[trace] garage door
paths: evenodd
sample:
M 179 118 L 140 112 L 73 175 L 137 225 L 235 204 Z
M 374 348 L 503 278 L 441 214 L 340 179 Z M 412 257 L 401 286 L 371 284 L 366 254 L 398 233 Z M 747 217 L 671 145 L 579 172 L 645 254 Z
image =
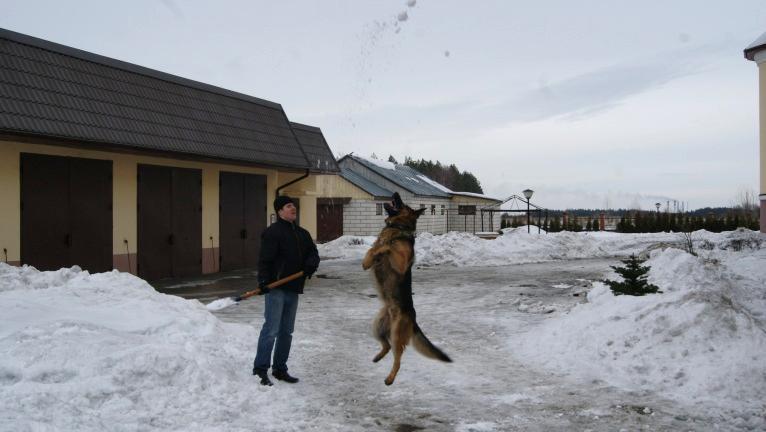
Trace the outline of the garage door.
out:
M 201 170 L 147 165 L 138 165 L 138 272 L 141 277 L 150 280 L 172 277 L 194 276 L 201 274 L 202 219 L 201 214 Z
M 267 210 L 266 205 L 266 176 L 236 173 L 221 172 L 219 181 L 220 213 L 220 250 L 219 259 L 221 271 L 257 267 L 260 245 L 260 234 L 265 229 Z
M 322 243 L 334 240 L 343 235 L 343 204 L 349 202 L 349 199 L 335 199 L 319 198 L 317 202 L 317 241 Z
M 22 263 L 32 265 L 41 270 L 51 270 L 76 265 L 91 272 L 100 272 L 112 270 L 112 161 L 30 154 L 22 153 L 21 158 L 21 249 Z

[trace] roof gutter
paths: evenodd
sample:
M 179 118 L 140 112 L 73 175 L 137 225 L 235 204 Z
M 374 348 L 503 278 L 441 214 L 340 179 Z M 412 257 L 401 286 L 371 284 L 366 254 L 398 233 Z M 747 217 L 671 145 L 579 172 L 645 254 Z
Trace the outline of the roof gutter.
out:
M 275 197 L 281 196 L 280 195 L 280 190 L 285 188 L 302 180 L 310 176 L 310 169 L 307 168 L 304 175 L 301 176 L 289 182 L 277 187 L 275 193 Z

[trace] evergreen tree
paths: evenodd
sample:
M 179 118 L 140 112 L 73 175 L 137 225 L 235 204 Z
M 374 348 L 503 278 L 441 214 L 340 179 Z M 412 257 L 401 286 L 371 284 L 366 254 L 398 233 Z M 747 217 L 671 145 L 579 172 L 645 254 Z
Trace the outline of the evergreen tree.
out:
M 636 227 L 630 231 L 640 233 L 646 232 L 646 224 L 645 219 L 642 215 L 642 212 L 638 211 L 635 214 L 635 218 L 634 227 Z
M 735 230 L 741 225 L 739 217 L 739 214 L 735 214 L 732 218 L 730 215 L 728 219 L 727 217 L 727 221 L 729 222 L 728 227 L 729 230 Z
M 617 224 L 616 228 L 617 232 L 619 232 L 623 233 L 627 232 L 626 227 L 626 223 L 625 216 L 621 216 L 620 220 Z
M 395 163 L 393 164 L 398 164 L 397 160 L 392 156 L 394 155 L 389 155 L 388 162 Z
M 429 160 L 415 160 L 406 155 L 404 164 L 411 167 L 433 180 L 455 191 L 471 192 L 476 193 L 483 193 L 480 182 L 472 173 L 465 171 L 461 172 L 454 164 L 448 166 L 442 165 L 440 161 L 433 162 Z
M 628 259 L 620 261 L 625 265 L 623 267 L 609 266 L 622 277 L 623 281 L 618 281 L 604 280 L 603 282 L 610 287 L 614 295 L 625 295 L 642 296 L 646 294 L 658 293 L 662 293 L 658 287 L 647 282 L 647 274 L 651 267 L 640 265 L 645 261 L 640 259 L 633 254 Z
M 711 232 L 716 232 L 716 225 L 714 216 L 711 214 L 709 215 L 704 220 L 704 229 Z
M 586 224 L 586 231 L 592 231 L 593 227 L 591 218 L 590 220 L 589 218 Z
M 704 221 L 701 216 L 696 216 L 694 219 L 694 224 L 693 222 L 694 227 L 694 231 L 699 230 L 704 228 Z
M 560 221 L 558 217 L 551 219 L 549 226 L 549 232 L 559 232 L 560 230 Z

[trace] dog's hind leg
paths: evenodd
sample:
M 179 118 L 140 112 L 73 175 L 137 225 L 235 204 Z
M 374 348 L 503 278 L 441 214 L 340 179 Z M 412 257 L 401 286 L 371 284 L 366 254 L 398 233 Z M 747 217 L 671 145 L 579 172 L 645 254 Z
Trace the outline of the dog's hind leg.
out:
M 389 320 L 386 308 L 382 308 L 378 315 L 373 322 L 373 335 L 381 343 L 381 351 L 373 358 L 373 362 L 378 362 L 390 351 L 391 347 L 389 342 L 390 328 L 390 320 Z
M 404 351 L 405 346 L 400 343 L 394 342 L 393 351 L 394 349 L 394 362 L 391 370 L 385 381 L 384 381 L 386 385 L 392 385 L 397 375 L 400 368 L 401 358 Z
M 384 381 L 386 385 L 392 385 L 400 368 L 402 356 L 406 346 L 409 342 L 412 331 L 412 325 L 407 318 L 401 314 L 397 316 L 392 317 L 391 339 L 391 344 L 393 349 L 394 361 L 390 373 Z

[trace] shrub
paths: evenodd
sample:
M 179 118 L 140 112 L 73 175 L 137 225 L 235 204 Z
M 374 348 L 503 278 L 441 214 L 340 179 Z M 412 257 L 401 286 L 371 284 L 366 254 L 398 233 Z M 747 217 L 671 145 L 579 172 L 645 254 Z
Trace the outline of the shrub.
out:
M 604 280 L 603 282 L 609 286 L 615 295 L 628 295 L 639 296 L 656 293 L 661 293 L 658 287 L 647 282 L 647 274 L 651 267 L 640 265 L 645 261 L 640 259 L 633 254 L 628 259 L 620 261 L 625 265 L 622 267 L 612 266 L 610 267 L 623 278 L 623 281 L 618 281 Z

